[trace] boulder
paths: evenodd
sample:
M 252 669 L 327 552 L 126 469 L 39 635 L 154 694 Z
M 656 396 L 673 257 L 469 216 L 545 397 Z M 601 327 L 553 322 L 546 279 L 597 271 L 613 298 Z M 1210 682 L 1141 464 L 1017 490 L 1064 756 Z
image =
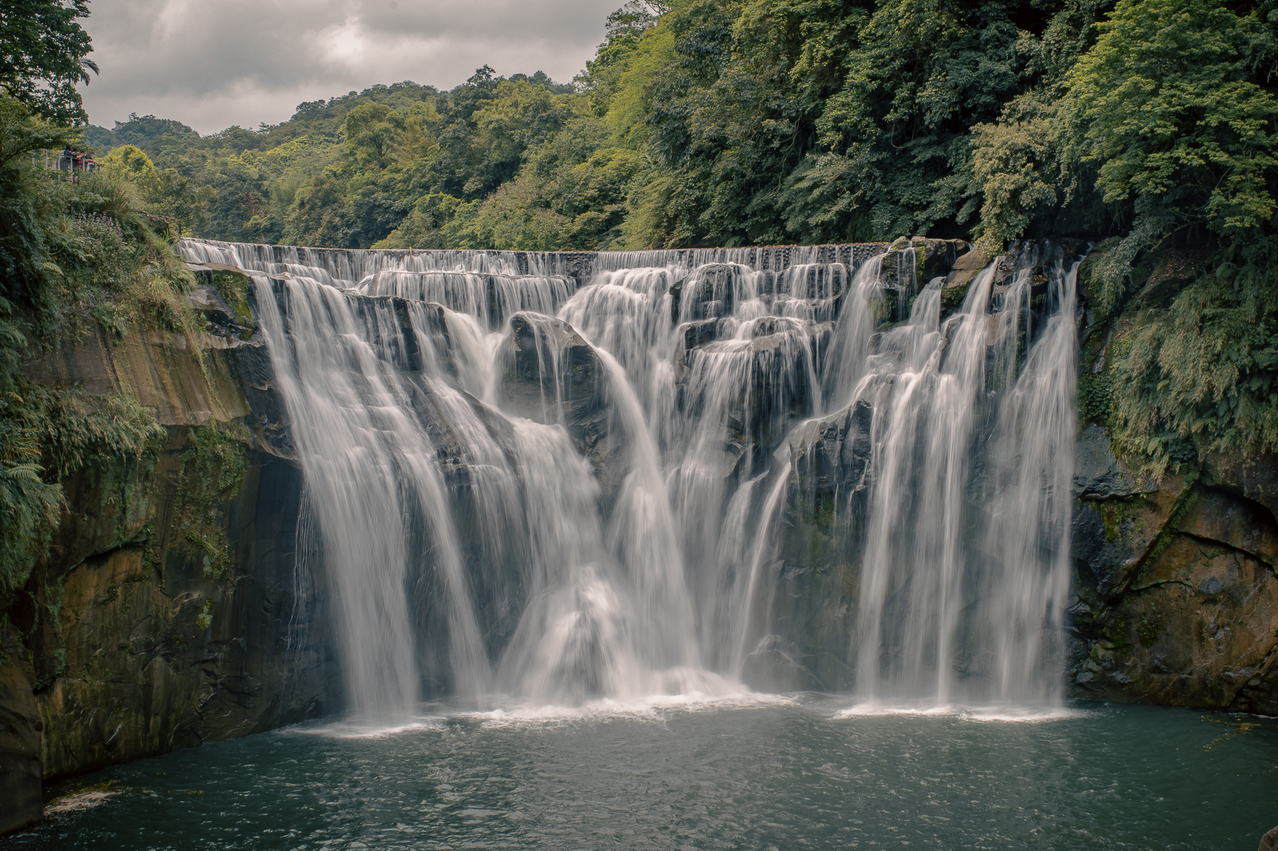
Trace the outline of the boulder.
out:
M 625 472 L 624 448 L 604 399 L 611 379 L 599 355 L 570 324 L 560 319 L 539 314 L 521 313 L 511 317 L 509 335 L 503 344 L 498 391 L 505 410 L 541 423 L 563 425 L 579 451 L 589 459 L 606 493 L 614 493 Z
M 579 423 L 591 419 L 595 410 L 602 407 L 604 369 L 596 352 L 571 325 L 557 318 L 537 314 L 521 313 L 511 317 L 509 334 L 503 346 L 501 357 L 504 367 L 499 380 L 499 392 L 507 409 L 541 423 Z

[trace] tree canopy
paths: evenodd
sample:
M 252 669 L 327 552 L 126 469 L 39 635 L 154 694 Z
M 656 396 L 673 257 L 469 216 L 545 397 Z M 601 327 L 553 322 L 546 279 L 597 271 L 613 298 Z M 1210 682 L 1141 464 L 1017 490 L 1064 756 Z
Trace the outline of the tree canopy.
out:
M 89 82 L 89 72 L 97 72 L 97 67 L 87 56 L 91 48 L 90 38 L 77 20 L 88 15 L 88 0 L 6 0 L 0 7 L 0 85 L 7 93 L 47 119 L 64 124 L 79 124 L 87 120 L 76 84 Z

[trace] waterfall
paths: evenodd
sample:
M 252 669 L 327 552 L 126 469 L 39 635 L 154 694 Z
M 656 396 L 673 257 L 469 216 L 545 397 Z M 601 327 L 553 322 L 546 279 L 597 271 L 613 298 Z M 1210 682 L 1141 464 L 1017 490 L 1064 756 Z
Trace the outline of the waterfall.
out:
M 722 695 L 744 691 L 761 659 L 773 653 L 805 672 L 802 648 L 817 640 L 785 615 L 785 583 L 814 571 L 795 556 L 794 539 L 818 488 L 835 495 L 822 553 L 838 576 L 843 599 L 806 601 L 838 635 L 821 639 L 820 654 L 842 659 L 846 676 L 817 686 L 852 691 L 862 702 L 1050 706 L 1060 701 L 1074 430 L 1076 260 L 1049 246 L 991 264 L 962 290 L 946 279 L 918 280 L 924 248 L 910 244 L 584 253 L 326 250 L 182 240 L 181 251 L 194 266 L 239 269 L 250 275 L 259 323 L 318 535 L 351 714 L 372 719 L 410 716 L 422 698 L 445 696 L 464 705 L 566 705 L 667 694 Z

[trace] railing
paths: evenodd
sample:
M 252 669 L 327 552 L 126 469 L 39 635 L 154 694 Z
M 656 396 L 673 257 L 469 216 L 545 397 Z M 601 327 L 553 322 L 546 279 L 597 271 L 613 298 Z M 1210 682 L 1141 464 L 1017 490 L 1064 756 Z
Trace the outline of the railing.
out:
M 33 164 L 61 173 L 71 180 L 76 180 L 80 174 L 91 174 L 96 172 L 100 165 L 94 158 L 87 154 L 66 149 L 56 155 L 52 154 L 48 151 L 33 153 L 32 158 Z

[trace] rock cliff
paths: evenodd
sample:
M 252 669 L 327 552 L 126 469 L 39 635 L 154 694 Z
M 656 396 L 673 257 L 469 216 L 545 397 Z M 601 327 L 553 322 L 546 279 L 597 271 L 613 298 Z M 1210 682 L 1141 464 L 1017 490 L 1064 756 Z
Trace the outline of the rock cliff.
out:
M 1081 426 L 1076 469 L 1073 550 L 1077 567 L 1071 621 L 1075 641 L 1068 677 L 1077 695 L 1264 713 L 1278 712 L 1278 459 L 1271 455 L 1244 459 L 1178 446 L 1168 474 L 1134 473 L 1114 437 L 1111 399 L 1116 358 L 1145 321 L 1169 309 L 1166 295 L 1192 276 L 1197 268 L 1192 252 L 1168 250 L 1147 259 L 1134 270 L 1130 297 L 1116 310 L 1101 312 L 1092 298 L 1082 314 L 1079 401 Z M 1205 372 L 1222 367 L 1205 359 Z
M 280 411 L 271 408 L 266 359 L 251 324 L 246 279 L 228 272 L 204 273 L 194 298 L 207 323 L 196 341 L 162 332 L 114 339 L 95 334 L 28 365 L 25 372 L 43 386 L 76 390 L 85 403 L 122 392 L 154 411 L 161 429 L 140 456 L 125 455 L 69 472 L 62 482 L 67 506 L 54 541 L 0 621 L 0 801 L 0 833 L 39 818 L 42 779 L 50 779 L 206 741 L 242 735 L 309 718 L 334 706 L 326 634 L 321 624 L 324 589 L 298 578 L 299 521 L 304 510 L 299 472 L 279 439 Z

